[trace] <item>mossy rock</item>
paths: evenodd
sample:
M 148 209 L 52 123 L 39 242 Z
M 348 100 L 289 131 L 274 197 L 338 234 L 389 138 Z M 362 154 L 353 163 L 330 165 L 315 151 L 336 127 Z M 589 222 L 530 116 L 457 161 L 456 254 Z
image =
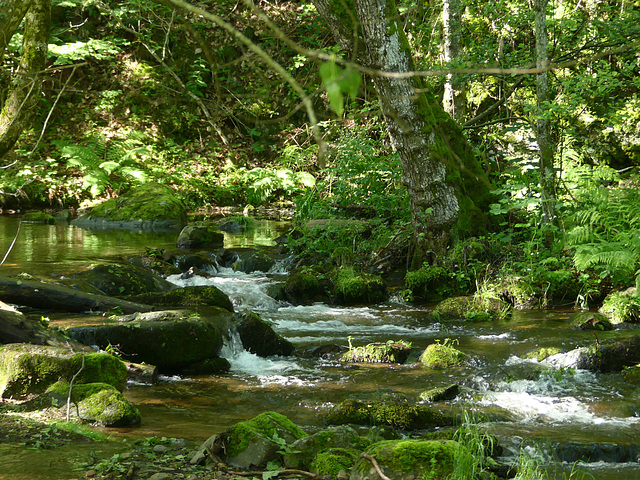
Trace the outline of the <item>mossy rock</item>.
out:
M 212 226 L 190 225 L 184 227 L 181 231 L 176 242 L 176 247 L 183 249 L 214 249 L 224 247 L 224 234 L 217 229 L 217 227 Z
M 67 334 L 79 342 L 90 345 L 97 345 L 105 350 L 110 345 L 117 345 L 122 357 L 128 361 L 143 362 L 157 366 L 160 372 L 165 373 L 178 372 L 189 365 L 219 356 L 223 341 L 223 335 L 232 319 L 232 315 L 229 311 L 216 307 L 207 307 L 206 316 L 187 310 L 173 310 L 143 313 L 105 318 L 88 325 L 71 327 L 66 329 Z
M 110 355 L 103 353 L 93 353 L 81 354 L 72 352 L 67 348 L 40 346 L 27 344 L 11 344 L 0 348 L 0 397 L 22 398 L 28 395 L 41 393 L 60 379 L 70 381 L 76 373 L 80 372 L 75 382 L 79 384 L 100 382 L 109 384 L 120 391 L 124 388 L 127 374 L 126 367 L 122 361 Z M 82 366 L 84 355 L 84 368 Z
M 230 363 L 226 358 L 218 357 L 209 358 L 202 361 L 193 363 L 181 369 L 181 373 L 188 375 L 207 375 L 227 373 L 229 372 L 231 367 Z
M 94 393 L 77 402 L 77 407 L 78 417 L 85 422 L 106 427 L 127 427 L 136 426 L 141 423 L 141 415 L 137 408 L 126 399 L 123 394 L 115 389 L 102 389 Z
M 389 341 L 385 343 L 375 343 L 349 349 L 349 350 L 341 355 L 340 360 L 344 362 L 367 363 L 397 363 L 404 364 L 412 351 L 411 345 L 404 341 Z
M 457 384 L 453 384 L 446 387 L 439 387 L 433 388 L 424 392 L 420 393 L 419 400 L 427 403 L 438 402 L 455 399 L 459 393 L 459 387 Z
M 606 297 L 599 312 L 606 315 L 613 324 L 626 323 L 640 323 L 640 298 L 637 294 L 635 288 L 631 288 L 623 292 L 613 292 Z
M 431 368 L 443 368 L 461 365 L 467 357 L 464 353 L 456 349 L 445 342 L 444 344 L 436 343 L 429 345 L 425 350 L 420 357 L 420 362 L 424 365 Z
M 186 208 L 178 198 L 170 186 L 154 183 L 147 183 L 123 194 L 119 197 L 108 200 L 92 208 L 90 212 L 75 219 L 72 224 L 85 228 L 142 230 L 148 230 L 160 232 L 177 231 L 186 225 L 187 221 Z
M 288 356 L 293 354 L 295 350 L 295 346 L 290 342 L 274 331 L 272 325 L 268 322 L 262 319 L 257 314 L 249 312 L 239 315 L 237 319 L 236 328 L 243 344 L 244 348 L 250 352 L 262 357 L 266 357 L 274 355 Z
M 325 289 L 317 275 L 311 271 L 301 270 L 290 273 L 287 277 L 282 291 L 286 300 L 295 305 L 304 305 L 322 301 L 328 301 L 328 296 Z
M 463 456 L 470 458 L 470 454 L 458 442 L 451 440 L 394 440 L 378 442 L 365 450 L 365 454 L 376 459 L 380 468 L 390 480 L 443 480 L 449 477 L 454 470 L 456 462 Z M 370 460 L 366 458 L 360 458 L 356 463 L 351 472 L 350 480 L 364 480 L 372 478 L 378 478 L 375 468 Z
M 234 308 L 229 296 L 213 285 L 208 286 L 190 286 L 163 292 L 147 293 L 127 297 L 127 300 L 148 305 L 161 306 L 176 308 L 185 307 L 185 308 L 207 306 L 215 306 L 233 312 Z
M 55 224 L 55 218 L 51 215 L 47 213 L 38 211 L 29 211 L 24 214 L 21 219 L 23 222 L 45 224 Z
M 256 251 L 248 254 L 240 254 L 238 259 L 233 263 L 232 267 L 234 271 L 239 271 L 247 273 L 251 273 L 257 271 L 267 273 L 274 267 L 276 263 L 275 259 L 270 256 L 265 252 L 261 251 Z
M 459 289 L 453 277 L 445 268 L 437 266 L 429 266 L 425 265 L 418 269 L 408 272 L 405 277 L 405 281 L 406 287 L 410 290 L 414 300 L 424 302 L 433 302 L 440 301 Z
M 284 463 L 287 468 L 303 470 L 309 470 L 314 459 L 318 453 L 326 450 L 338 448 L 356 449 L 362 451 L 372 442 L 364 437 L 360 436 L 354 428 L 346 425 L 338 425 L 340 426 L 331 427 L 311 435 L 307 436 L 295 441 L 284 455 Z
M 334 478 L 342 471 L 349 472 L 363 451 L 351 448 L 332 448 L 319 452 L 316 456 L 309 467 L 309 471 L 314 474 Z
M 614 329 L 614 326 L 606 315 L 600 313 L 590 312 L 580 312 L 573 315 L 569 318 L 569 322 L 577 329 L 584 330 L 609 331 Z
M 437 410 L 424 405 L 420 405 L 401 402 L 366 402 L 350 399 L 343 402 L 328 412 L 323 419 L 326 425 L 342 425 L 346 424 L 365 425 L 387 425 L 392 427 L 407 430 L 424 429 L 452 425 L 456 422 L 455 416 L 444 414 Z
M 534 359 L 540 362 L 549 357 L 557 354 L 562 352 L 561 348 L 553 347 L 544 347 L 537 349 L 527 353 L 525 356 L 526 359 Z
M 491 297 L 486 297 L 479 295 L 461 296 L 448 298 L 438 303 L 434 310 L 441 318 L 448 319 L 464 319 L 471 322 L 476 322 L 491 321 L 505 318 L 511 310 L 511 306 L 503 300 Z
M 79 273 L 74 276 L 74 280 L 78 280 L 97 289 L 105 295 L 119 297 L 155 292 L 165 292 L 176 289 L 177 287 L 161 277 L 155 275 L 149 270 L 129 264 L 101 264 L 93 267 L 86 271 Z
M 576 365 L 577 369 L 586 369 L 594 372 L 605 373 L 620 372 L 626 367 L 631 367 L 640 364 L 640 335 L 636 335 L 631 337 L 623 339 L 607 345 L 602 345 L 597 348 L 591 349 L 588 354 L 580 357 Z
M 280 457 L 279 451 L 283 448 L 279 441 L 289 445 L 308 434 L 284 416 L 276 412 L 263 412 L 250 420 L 238 423 L 225 432 L 219 435 L 219 442 L 223 447 L 226 463 L 232 467 L 246 469 L 253 467 L 264 467 L 270 461 Z M 274 440 L 280 438 L 278 443 Z
M 335 294 L 334 303 L 341 305 L 374 304 L 380 303 L 388 299 L 387 287 L 385 281 L 379 276 L 366 273 L 358 273 L 351 267 L 343 267 L 338 269 L 334 276 L 334 292 Z
M 622 372 L 624 379 L 628 382 L 636 385 L 640 385 L 640 364 L 636 365 L 625 368 Z

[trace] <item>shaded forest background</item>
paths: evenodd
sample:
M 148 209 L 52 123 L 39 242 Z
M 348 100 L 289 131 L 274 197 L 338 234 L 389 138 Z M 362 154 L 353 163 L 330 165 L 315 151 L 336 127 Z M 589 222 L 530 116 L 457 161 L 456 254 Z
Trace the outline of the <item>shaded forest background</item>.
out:
M 291 246 L 310 260 L 326 258 L 368 269 L 397 268 L 411 249 L 411 213 L 398 157 L 391 145 L 372 79 L 363 73 L 355 95 L 332 94 L 320 72 L 327 61 L 304 54 L 305 49 L 345 57 L 346 53 L 334 40 L 329 29 L 311 2 L 201 2 L 197 5 L 223 19 L 285 69 L 310 96 L 324 143 L 320 149 L 298 92 L 255 52 L 204 17 L 173 8 L 168 2 L 145 1 L 53 0 L 50 44 L 42 94 L 30 128 L 0 163 L 0 205 L 6 209 L 75 207 L 118 194 L 146 181 L 170 184 L 191 210 L 237 205 L 247 210 L 266 204 L 292 210 L 299 225 L 316 218 L 358 219 L 306 235 Z M 569 303 L 601 298 L 607 289 L 634 285 L 640 266 L 640 202 L 638 196 L 638 166 L 640 159 L 640 77 L 639 72 L 640 2 L 628 1 L 544 3 L 549 40 L 549 98 L 541 104 L 536 97 L 536 38 L 533 2 L 500 0 L 496 2 L 467 1 L 459 3 L 461 47 L 453 59 L 444 52 L 443 3 L 400 0 L 397 4 L 417 72 L 424 76 L 425 88 L 442 102 L 447 82 L 461 92 L 463 108 L 454 114 L 495 188 L 490 211 L 492 226 L 479 238 L 461 240 L 452 250 L 444 272 L 422 271 L 421 283 L 446 275 L 453 289 L 474 290 L 480 279 L 500 268 L 527 275 L 542 283 L 535 289 L 564 291 Z M 548 120 L 553 148 L 554 219 L 544 222 L 536 121 Z M 22 36 L 13 35 L 0 70 L 0 85 L 8 86 L 20 58 Z M 272 29 L 259 12 L 264 12 L 282 31 Z M 578 290 L 566 295 L 567 284 Z M 392 267 L 382 262 L 393 256 Z

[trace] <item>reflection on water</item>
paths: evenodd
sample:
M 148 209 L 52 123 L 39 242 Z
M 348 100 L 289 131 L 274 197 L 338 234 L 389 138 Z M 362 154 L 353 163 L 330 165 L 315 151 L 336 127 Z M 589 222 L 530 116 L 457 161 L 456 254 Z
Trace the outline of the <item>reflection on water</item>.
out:
M 449 408 L 472 408 L 487 412 L 487 428 L 500 437 L 510 454 L 517 455 L 525 448 L 541 448 L 543 460 L 553 462 L 548 445 L 570 441 L 592 444 L 628 445 L 640 439 L 640 388 L 626 382 L 620 374 L 600 375 L 570 369 L 570 355 L 554 359 L 555 364 L 525 360 L 528 353 L 541 347 L 555 347 L 564 352 L 593 345 L 593 332 L 573 330 L 568 319 L 572 312 L 516 312 L 510 320 L 490 323 L 436 322 L 426 309 L 391 302 L 371 307 L 293 306 L 274 300 L 265 293 L 270 284 L 284 279 L 279 273 L 246 275 L 224 269 L 211 278 L 194 277 L 184 280 L 175 275 L 169 279 L 180 286 L 215 284 L 232 298 L 237 309 L 253 309 L 273 324 L 276 331 L 294 343 L 301 353 L 322 345 L 358 345 L 402 339 L 411 342 L 417 355 L 431 343 L 451 341 L 472 360 L 459 367 L 432 370 L 415 363 L 404 365 L 373 364 L 344 366 L 335 360 L 302 356 L 264 359 L 250 354 L 233 342 L 226 344 L 224 355 L 232 365 L 230 374 L 187 378 L 165 378 L 157 385 L 130 384 L 124 394 L 141 410 L 143 422 L 139 429 L 109 429 L 114 434 L 132 438 L 155 436 L 178 437 L 198 441 L 267 410 L 279 411 L 311 432 L 322 427 L 322 416 L 329 408 L 348 398 L 416 400 L 422 391 L 457 383 L 463 392 Z M 88 232 L 71 227 L 23 225 L 18 248 L 9 255 L 9 269 L 56 273 L 115 256 L 140 253 L 146 247 L 173 248 L 175 238 L 128 232 Z M 599 479 L 636 480 L 640 477 L 640 463 L 593 462 L 585 467 Z M 269 245 L 282 231 L 281 226 L 271 225 L 248 237 L 225 236 L 226 247 Z M 17 224 L 14 219 L 0 219 L 0 249 L 11 243 Z M 632 330 L 597 333 L 600 341 L 636 333 Z

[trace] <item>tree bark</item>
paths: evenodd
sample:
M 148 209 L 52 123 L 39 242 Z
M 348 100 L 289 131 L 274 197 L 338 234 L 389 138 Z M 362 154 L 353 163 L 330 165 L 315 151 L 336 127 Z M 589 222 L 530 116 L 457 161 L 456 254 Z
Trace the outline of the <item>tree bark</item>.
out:
M 549 0 L 533 0 L 533 8 L 535 16 L 536 54 L 536 67 L 543 70 L 536 75 L 536 96 L 537 104 L 536 127 L 536 136 L 539 148 L 540 163 L 539 168 L 541 189 L 542 223 L 555 223 L 555 172 L 553 163 L 555 146 L 552 139 L 550 118 L 545 110 L 548 106 L 550 101 L 549 88 L 549 73 L 547 69 L 549 65 L 548 48 L 548 33 L 546 23 L 546 7 Z
M 444 57 L 445 62 L 449 63 L 459 57 L 462 51 L 462 41 L 461 33 L 462 29 L 461 14 L 462 5 L 460 0 L 443 0 L 443 11 L 442 15 L 443 21 Z M 463 124 L 466 111 L 466 89 L 459 76 L 450 73 L 446 75 L 444 90 L 443 105 L 445 111 L 459 124 Z
M 50 0 L 0 0 L 0 12 L 2 12 L 0 23 L 0 61 L 11 37 L 15 32 L 18 26 L 24 17 L 24 31 L 23 44 L 20 64 L 9 87 L 5 101 L 0 110 L 0 158 L 4 157 L 13 147 L 22 133 L 28 126 L 39 100 L 43 74 L 46 62 L 50 24 L 50 14 L 51 4 Z
M 329 23 L 338 21 L 338 12 L 342 12 L 343 23 L 347 24 L 355 16 L 359 23 L 358 38 L 352 40 L 341 38 L 335 40 L 341 45 L 357 44 L 366 47 L 354 55 L 357 60 L 368 67 L 380 71 L 374 80 L 392 143 L 401 160 L 403 174 L 402 179 L 409 192 L 417 252 L 412 262 L 416 267 L 424 260 L 433 261 L 445 253 L 455 235 L 466 235 L 480 232 L 487 224 L 482 207 L 489 199 L 489 183 L 460 128 L 445 111 L 419 77 L 410 75 L 388 75 L 395 73 L 407 73 L 415 70 L 397 10 L 393 4 L 384 0 L 354 0 L 354 12 L 344 12 L 344 3 L 339 0 L 314 0 L 314 4 L 322 17 Z M 334 36 L 351 29 L 333 26 L 331 30 Z

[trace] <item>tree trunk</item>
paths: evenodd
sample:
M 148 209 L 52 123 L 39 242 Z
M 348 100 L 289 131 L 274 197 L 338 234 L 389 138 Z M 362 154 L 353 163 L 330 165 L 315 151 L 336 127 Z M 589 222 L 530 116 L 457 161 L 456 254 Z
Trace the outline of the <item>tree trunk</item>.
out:
M 403 181 L 409 192 L 417 250 L 413 263 L 416 267 L 424 260 L 434 261 L 444 253 L 456 234 L 465 235 L 482 231 L 486 221 L 482 208 L 489 198 L 489 184 L 471 148 L 465 139 L 460 128 L 445 111 L 418 76 L 393 76 L 384 73 L 405 73 L 415 70 L 398 13 L 393 5 L 385 0 L 355 0 L 355 12 L 345 12 L 341 0 L 314 0 L 317 10 L 329 24 L 334 36 L 353 29 L 330 25 L 339 19 L 337 12 L 343 12 L 344 24 L 349 26 L 351 17 L 357 17 L 359 23 L 358 38 L 352 39 L 336 38 L 339 45 L 363 45 L 362 49 L 350 53 L 366 66 L 381 71 L 374 79 L 390 137 L 402 163 Z
M 541 189 L 542 223 L 555 223 L 555 205 L 556 197 L 555 193 L 554 146 L 551 134 L 551 127 L 549 115 L 545 110 L 549 105 L 550 100 L 549 91 L 549 70 L 543 70 L 536 75 L 536 94 L 537 104 L 536 127 L 536 136 L 540 152 L 540 164 L 539 168 Z M 549 0 L 533 0 L 533 7 L 535 15 L 536 59 L 536 68 L 545 69 L 549 67 L 548 48 L 548 35 L 546 23 L 546 7 Z
M 462 32 L 461 13 L 462 6 L 460 0 L 443 0 L 443 11 L 442 15 L 443 21 L 444 57 L 445 62 L 449 63 L 460 56 L 462 49 L 461 30 Z M 465 86 L 462 82 L 459 75 L 447 74 L 444 89 L 443 106 L 445 111 L 459 124 L 463 124 L 466 111 L 466 91 Z
M 50 0 L 0 0 L 0 46 L 0 61 L 11 37 L 24 17 L 24 30 L 23 45 L 20 64 L 6 94 L 6 100 L 0 109 L 0 158 L 4 157 L 13 147 L 24 130 L 29 127 L 29 123 L 39 101 L 43 74 L 47 55 L 50 24 L 50 14 L 51 4 Z

